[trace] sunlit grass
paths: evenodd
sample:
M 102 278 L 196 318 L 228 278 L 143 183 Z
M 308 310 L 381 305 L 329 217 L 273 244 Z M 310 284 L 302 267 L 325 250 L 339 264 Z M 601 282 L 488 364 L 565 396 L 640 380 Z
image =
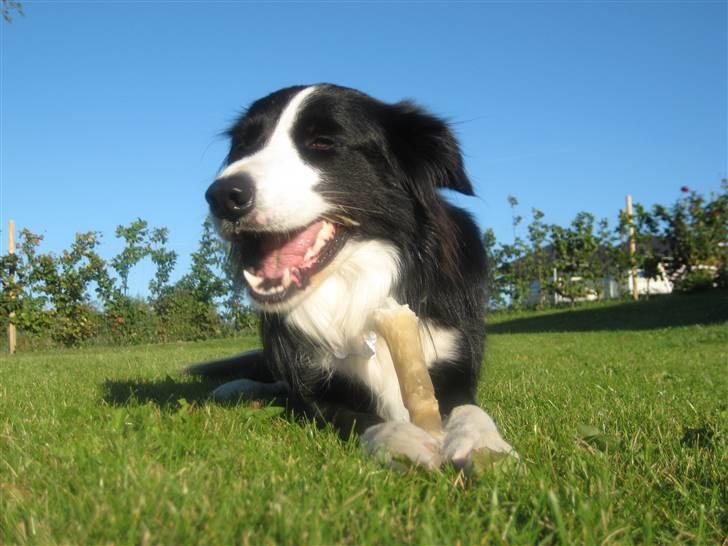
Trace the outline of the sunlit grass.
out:
M 485 475 L 469 482 L 450 468 L 436 474 L 387 472 L 362 454 L 356 442 L 342 443 L 333 432 L 291 420 L 273 410 L 217 405 L 206 400 L 211 384 L 176 375 L 185 363 L 229 354 L 255 345 L 256 339 L 117 348 L 48 351 L 0 357 L 0 543 L 67 544 L 356 544 L 719 543 L 728 535 L 728 459 L 725 433 L 728 423 L 728 298 L 724 292 L 689 297 L 661 299 L 642 304 L 593 306 L 564 315 L 556 312 L 493 316 L 487 347 L 486 369 L 479 391 L 480 400 L 525 460 L 521 472 Z

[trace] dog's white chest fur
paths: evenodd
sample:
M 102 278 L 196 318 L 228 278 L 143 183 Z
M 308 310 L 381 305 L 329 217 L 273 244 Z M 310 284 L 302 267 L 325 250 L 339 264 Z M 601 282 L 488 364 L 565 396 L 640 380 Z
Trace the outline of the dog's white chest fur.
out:
M 318 343 L 322 351 L 316 364 L 329 371 L 338 371 L 368 386 L 376 397 L 377 413 L 386 420 L 409 421 L 409 415 L 403 404 L 398 382 L 389 351 L 384 340 L 373 333 L 368 320 L 374 310 L 380 308 L 391 294 L 399 273 L 397 254 L 393 246 L 380 241 L 349 242 L 331 265 L 332 273 L 288 314 L 288 322 Z M 459 350 L 459 334 L 456 330 L 440 328 L 423 320 L 420 324 L 420 336 L 428 368 L 438 360 L 455 358 Z

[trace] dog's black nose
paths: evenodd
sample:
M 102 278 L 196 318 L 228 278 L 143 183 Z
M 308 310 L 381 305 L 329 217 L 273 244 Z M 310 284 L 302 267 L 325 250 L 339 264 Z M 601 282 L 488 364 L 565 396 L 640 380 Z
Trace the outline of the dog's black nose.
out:
M 226 177 L 219 178 L 212 183 L 205 193 L 205 197 L 213 214 L 218 217 L 233 221 L 238 219 L 245 215 L 252 210 L 254 202 L 254 187 L 252 179 L 248 176 L 243 174 L 239 174 Z

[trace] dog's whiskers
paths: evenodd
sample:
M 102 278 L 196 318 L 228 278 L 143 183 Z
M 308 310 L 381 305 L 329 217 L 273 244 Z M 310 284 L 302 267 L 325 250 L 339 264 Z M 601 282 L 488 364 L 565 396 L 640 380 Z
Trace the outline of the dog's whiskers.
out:
M 350 210 L 355 211 L 371 214 L 375 214 L 376 211 L 348 204 L 336 203 L 329 203 L 330 206 L 335 207 L 341 211 L 346 212 Z M 346 195 L 342 192 L 334 192 L 326 190 L 327 191 L 321 191 L 321 195 L 325 197 L 329 196 L 342 195 Z
M 327 215 L 322 215 L 323 219 L 331 223 L 342 225 L 351 226 L 355 227 L 360 225 L 360 223 L 353 219 L 347 216 L 337 214 Z

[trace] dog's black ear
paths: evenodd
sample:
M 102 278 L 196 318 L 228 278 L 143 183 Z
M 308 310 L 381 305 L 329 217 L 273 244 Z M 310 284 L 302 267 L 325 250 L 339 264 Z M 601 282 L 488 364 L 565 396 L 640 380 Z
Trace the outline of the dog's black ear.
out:
M 391 105 L 391 116 L 387 116 L 388 137 L 394 158 L 411 182 L 421 190 L 421 185 L 453 189 L 467 195 L 474 195 L 471 183 L 465 171 L 459 144 L 448 124 L 441 119 L 430 114 L 409 100 Z

